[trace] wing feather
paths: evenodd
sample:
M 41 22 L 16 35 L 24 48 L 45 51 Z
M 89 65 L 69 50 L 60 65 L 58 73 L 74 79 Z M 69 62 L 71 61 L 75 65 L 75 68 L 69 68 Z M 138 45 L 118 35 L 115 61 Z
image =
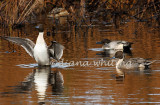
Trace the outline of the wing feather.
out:
M 51 45 L 49 47 L 49 51 L 51 55 L 51 57 L 52 57 L 57 60 L 60 60 L 63 54 L 64 46 L 59 43 L 58 43 L 54 41 L 53 41 Z
M 23 47 L 28 54 L 32 57 L 33 57 L 34 48 L 35 44 L 34 42 L 27 38 L 11 37 L 5 36 L 6 37 L 1 37 L 4 38 L 6 40 L 10 41 L 19 45 Z

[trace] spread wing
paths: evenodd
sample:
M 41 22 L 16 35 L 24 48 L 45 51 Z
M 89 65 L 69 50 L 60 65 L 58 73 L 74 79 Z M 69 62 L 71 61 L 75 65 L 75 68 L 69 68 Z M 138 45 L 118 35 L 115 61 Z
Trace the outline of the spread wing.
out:
M 51 57 L 57 60 L 60 60 L 63 54 L 64 46 L 59 43 L 55 42 L 57 41 L 52 41 L 52 43 L 49 47 L 49 50 Z
M 34 42 L 29 39 L 25 38 L 13 37 L 3 36 L 5 37 L 1 37 L 7 40 L 15 43 L 23 47 L 28 54 L 32 57 L 33 57 L 33 53 L 34 47 L 35 46 Z

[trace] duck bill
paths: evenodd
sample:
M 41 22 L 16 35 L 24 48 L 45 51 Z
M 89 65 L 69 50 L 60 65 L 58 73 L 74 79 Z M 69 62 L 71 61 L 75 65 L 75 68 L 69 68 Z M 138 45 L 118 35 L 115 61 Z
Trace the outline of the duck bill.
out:
M 39 27 L 40 26 L 36 26 L 34 27 L 38 29 Z
M 109 58 L 111 59 L 115 59 L 115 55 L 114 57 Z

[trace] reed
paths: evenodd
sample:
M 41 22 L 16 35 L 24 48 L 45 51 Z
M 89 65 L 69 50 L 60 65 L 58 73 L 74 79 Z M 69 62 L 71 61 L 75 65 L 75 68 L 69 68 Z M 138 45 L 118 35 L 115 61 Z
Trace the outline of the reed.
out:
M 21 24 L 25 23 L 23 22 L 28 20 L 27 19 L 32 15 L 35 14 L 37 14 L 43 10 L 44 5 L 44 1 L 42 0 L 5 0 L 0 3 L 0 19 L 1 23 L 5 25 L 6 26 L 12 26 Z
M 95 18 L 97 19 L 101 18 L 101 20 L 107 22 L 107 23 L 111 22 L 115 24 L 120 24 L 122 20 L 125 20 L 131 18 L 137 20 L 135 21 L 140 21 L 152 19 L 159 20 L 160 10 L 160 4 L 159 0 L 71 0 L 21 0 L 4 0 L 0 2 L 0 22 L 5 25 L 8 26 L 12 26 L 16 25 L 23 24 L 27 21 L 28 21 L 31 16 L 37 16 L 37 14 L 41 13 L 42 10 L 45 10 L 49 7 L 45 5 L 48 4 L 52 4 L 51 8 L 54 7 L 59 7 L 63 8 L 67 11 L 68 11 L 70 17 L 73 22 L 79 20 L 78 24 L 83 21 L 87 21 L 87 17 L 88 19 L 89 17 L 90 21 Z M 92 24 L 93 23 L 88 23 L 88 24 Z

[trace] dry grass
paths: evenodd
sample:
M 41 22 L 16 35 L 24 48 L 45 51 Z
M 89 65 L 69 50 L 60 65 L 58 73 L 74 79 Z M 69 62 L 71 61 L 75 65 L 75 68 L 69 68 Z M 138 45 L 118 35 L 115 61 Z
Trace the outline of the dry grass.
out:
M 5 0 L 1 2 L 0 9 L 0 19 L 1 23 L 7 26 L 11 26 L 21 24 L 28 19 L 31 14 L 36 14 L 40 12 L 43 8 L 44 7 L 44 3 L 43 0 Z
M 45 4 L 51 4 L 53 8 L 54 7 L 60 7 L 65 8 L 66 12 L 67 10 L 70 15 L 72 21 L 79 20 L 76 18 L 81 18 L 78 22 L 82 21 L 81 20 L 85 21 L 89 16 L 90 21 L 95 18 L 101 18 L 101 20 L 107 22 L 107 23 L 112 22 L 117 25 L 120 24 L 120 21 L 129 19 L 130 18 L 137 20 L 135 21 L 140 21 L 152 19 L 159 20 L 160 14 L 160 4 L 159 0 L 71 0 L 21 0 L 5 0 L 0 2 L 0 20 L 3 24 L 8 26 L 12 26 L 15 24 L 22 24 L 29 19 L 29 17 L 34 15 L 40 13 L 43 8 L 47 5 Z

